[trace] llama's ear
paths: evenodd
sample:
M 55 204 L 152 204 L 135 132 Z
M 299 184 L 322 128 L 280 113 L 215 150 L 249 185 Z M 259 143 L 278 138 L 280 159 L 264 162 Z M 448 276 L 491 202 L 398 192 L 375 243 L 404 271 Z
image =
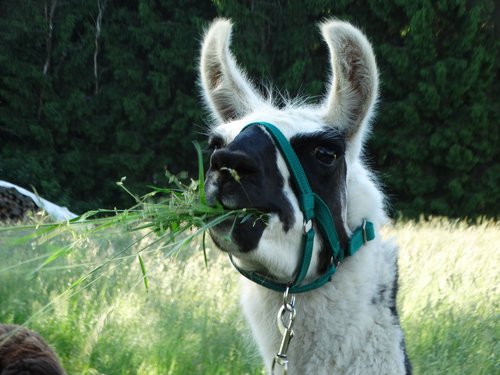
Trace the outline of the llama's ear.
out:
M 225 122 L 241 118 L 254 109 L 263 100 L 246 78 L 244 73 L 238 68 L 229 48 L 231 36 L 232 23 L 226 19 L 218 19 L 212 23 L 205 36 L 202 46 L 200 66 L 201 76 L 201 82 L 205 98 L 213 113 L 220 121 Z
M 328 125 L 339 128 L 349 139 L 355 136 L 370 116 L 371 111 L 377 99 L 378 91 L 378 75 L 376 63 L 372 47 L 364 35 L 357 29 L 348 23 L 335 20 L 322 23 L 321 28 L 322 34 L 329 47 L 332 69 L 332 80 L 326 102 L 324 120 Z

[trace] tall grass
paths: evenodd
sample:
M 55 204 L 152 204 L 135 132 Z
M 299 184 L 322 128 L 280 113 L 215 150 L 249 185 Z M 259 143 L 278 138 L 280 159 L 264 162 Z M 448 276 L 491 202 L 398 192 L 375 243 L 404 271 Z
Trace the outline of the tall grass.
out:
M 29 243 L 11 241 L 20 236 L 20 231 L 0 232 L 0 322 L 24 324 L 39 331 L 55 348 L 69 374 L 263 374 L 262 367 L 248 330 L 239 312 L 238 299 L 238 276 L 209 242 L 206 247 L 207 267 L 203 255 L 201 240 L 194 240 L 184 252 L 166 253 L 164 243 L 154 243 L 154 237 L 142 238 L 145 229 L 135 232 L 121 232 L 115 227 L 110 227 L 75 240 L 75 233 L 64 234 L 50 241 Z M 384 236 L 396 236 L 400 246 L 400 293 L 399 306 L 409 352 L 416 374 L 492 374 L 500 372 L 498 267 L 499 263 L 500 225 L 492 221 L 470 226 L 441 219 L 429 221 L 400 223 L 386 230 Z M 63 256 L 49 258 L 66 243 L 76 243 Z M 140 262 L 137 254 L 137 248 L 142 249 Z M 53 260 L 39 268 L 48 258 Z M 143 284 L 147 277 L 148 288 Z
M 260 374 L 260 369 L 238 311 L 237 288 L 232 270 L 220 261 L 210 246 L 206 248 L 208 264 L 206 268 L 200 241 L 193 241 L 189 250 L 172 255 L 164 252 L 161 243 L 151 246 L 138 240 L 142 233 L 124 233 L 110 228 L 95 234 L 63 257 L 59 257 L 49 265 L 33 273 L 41 263 L 70 238 L 60 237 L 55 241 L 34 247 L 24 245 L 1 247 L 2 261 L 0 268 L 0 322 L 25 324 L 37 330 L 53 344 L 69 374 L 223 374 L 227 373 Z M 147 291 L 143 282 L 144 276 L 133 247 L 123 252 L 132 243 L 147 250 L 141 253 L 149 283 Z M 75 286 L 75 281 L 88 274 L 85 280 Z M 91 271 L 104 264 L 98 273 Z M 1 242 L 9 242 L 4 233 Z M 120 256 L 114 257 L 119 250 Z
M 486 221 L 477 225 L 469 226 L 460 222 L 449 222 L 443 219 L 435 219 L 417 224 L 411 222 L 398 225 L 388 233 L 396 236 L 400 245 L 400 259 L 401 289 L 399 297 L 399 305 L 410 356 L 414 365 L 416 374 L 482 374 L 486 375 L 500 373 L 500 344 L 499 306 L 500 224 Z

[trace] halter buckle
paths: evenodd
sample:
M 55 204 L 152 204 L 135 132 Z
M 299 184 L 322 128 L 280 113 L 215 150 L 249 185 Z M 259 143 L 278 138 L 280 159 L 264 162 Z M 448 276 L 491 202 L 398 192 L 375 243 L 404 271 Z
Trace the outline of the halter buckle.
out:
M 305 234 L 309 232 L 312 228 L 312 219 L 308 219 L 310 220 L 304 221 L 303 226 L 303 233 Z
M 362 226 L 362 232 L 363 242 L 365 246 L 368 242 L 368 238 L 366 230 L 366 226 L 367 222 L 366 219 L 363 219 Z

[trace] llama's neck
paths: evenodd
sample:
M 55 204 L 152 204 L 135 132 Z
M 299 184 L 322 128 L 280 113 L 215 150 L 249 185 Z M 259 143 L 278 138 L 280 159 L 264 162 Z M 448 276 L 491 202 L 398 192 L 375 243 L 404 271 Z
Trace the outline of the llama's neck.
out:
M 375 176 L 368 171 L 363 165 L 360 160 L 354 160 L 349 166 L 347 180 L 347 191 L 346 214 L 345 222 L 351 231 L 355 230 L 362 222 L 364 218 L 374 223 L 376 228 L 378 229 L 389 221 L 384 208 L 384 196 L 379 189 Z
M 392 243 L 385 243 L 378 238 L 364 247 L 354 256 L 345 260 L 340 266 L 332 281 L 319 289 L 296 296 L 296 306 L 297 314 L 294 327 L 294 336 L 289 347 L 289 374 L 318 374 L 322 373 L 363 374 L 375 373 L 386 374 L 404 374 L 404 354 L 402 347 L 403 338 L 396 312 L 394 300 L 397 274 L 397 249 Z M 282 295 L 264 288 L 245 279 L 243 282 L 241 302 L 268 371 L 280 344 L 281 335 L 278 329 L 276 316 L 283 300 Z

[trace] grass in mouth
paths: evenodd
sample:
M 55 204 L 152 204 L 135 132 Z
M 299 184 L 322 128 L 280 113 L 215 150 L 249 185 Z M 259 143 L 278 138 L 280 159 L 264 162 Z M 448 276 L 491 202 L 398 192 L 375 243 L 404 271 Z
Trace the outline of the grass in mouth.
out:
M 69 290 L 73 289 L 108 264 L 134 248 L 144 280 L 144 286 L 148 289 L 147 273 L 141 253 L 153 247 L 162 249 L 168 257 L 184 249 L 196 238 L 201 236 L 205 263 L 207 263 L 206 249 L 204 244 L 206 231 L 225 221 L 232 221 L 233 225 L 248 220 L 262 220 L 265 215 L 254 209 L 227 209 L 221 205 L 211 206 L 207 205 L 204 190 L 204 172 L 201 147 L 195 142 L 199 169 L 198 180 L 191 179 L 186 181 L 181 177 L 166 173 L 171 187 L 151 187 L 151 192 L 141 197 L 136 196 L 125 186 L 123 177 L 117 184 L 133 197 L 136 203 L 133 207 L 123 210 L 100 209 L 91 211 L 64 223 L 55 223 L 42 220 L 32 224 L 0 227 L 0 233 L 16 231 L 21 234 L 11 239 L 11 245 L 26 242 L 42 244 L 57 237 L 70 235 L 71 240 L 63 247 L 56 247 L 49 256 L 44 259 L 33 272 L 37 272 L 59 258 L 68 254 L 86 240 L 97 233 L 111 228 L 140 233 L 136 240 L 129 245 L 115 252 L 112 256 L 76 281 L 70 286 Z M 148 237 L 150 241 L 143 241 Z

